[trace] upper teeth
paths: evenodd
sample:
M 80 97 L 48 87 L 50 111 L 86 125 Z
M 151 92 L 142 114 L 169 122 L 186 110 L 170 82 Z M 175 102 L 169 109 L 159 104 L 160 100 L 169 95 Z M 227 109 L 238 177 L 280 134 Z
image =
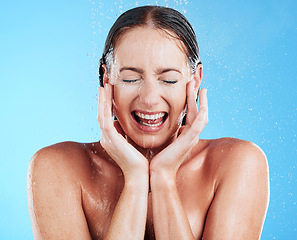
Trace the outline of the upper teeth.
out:
M 144 114 L 139 112 L 135 112 L 136 115 L 141 118 L 149 120 L 154 120 L 162 117 L 166 114 L 163 112 L 164 113 L 152 114 Z

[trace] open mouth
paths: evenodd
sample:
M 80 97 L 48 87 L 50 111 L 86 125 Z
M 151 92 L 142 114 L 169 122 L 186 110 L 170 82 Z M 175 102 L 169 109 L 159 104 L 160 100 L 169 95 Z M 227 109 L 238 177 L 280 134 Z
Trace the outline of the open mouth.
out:
M 152 128 L 161 126 L 164 123 L 168 116 L 168 114 L 164 112 L 154 113 L 146 114 L 148 113 L 142 113 L 137 111 L 133 111 L 132 114 L 132 115 L 136 121 L 137 122 L 141 125 Z

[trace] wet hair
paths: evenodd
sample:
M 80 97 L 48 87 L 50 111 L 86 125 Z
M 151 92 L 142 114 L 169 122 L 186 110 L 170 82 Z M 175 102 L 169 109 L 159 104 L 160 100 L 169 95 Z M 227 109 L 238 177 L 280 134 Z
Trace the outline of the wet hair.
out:
M 199 49 L 195 33 L 191 25 L 185 17 L 179 12 L 171 8 L 159 6 L 143 6 L 141 7 L 137 7 L 129 10 L 120 15 L 109 31 L 105 44 L 102 56 L 99 63 L 99 78 L 100 84 L 103 88 L 103 74 L 104 74 L 102 65 L 105 64 L 108 72 L 109 72 L 113 61 L 114 50 L 117 42 L 122 35 L 130 29 L 143 26 L 143 27 L 148 26 L 158 29 L 163 30 L 172 37 L 176 38 L 183 42 L 186 51 L 185 51 L 190 65 L 192 74 L 195 73 L 197 65 L 201 63 L 199 53 Z M 170 34 L 174 32 L 176 36 Z

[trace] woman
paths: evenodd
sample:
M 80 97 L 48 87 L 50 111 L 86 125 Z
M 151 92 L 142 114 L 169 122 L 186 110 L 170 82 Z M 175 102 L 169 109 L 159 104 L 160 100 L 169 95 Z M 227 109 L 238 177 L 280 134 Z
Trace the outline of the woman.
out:
M 173 9 L 153 6 L 146 6 L 130 10 L 120 16 L 111 29 L 107 38 L 99 69 L 100 81 L 98 112 L 98 120 L 102 133 L 100 142 L 84 144 L 70 142 L 57 144 L 43 149 L 35 154 L 30 164 L 28 176 L 29 192 L 29 206 L 35 239 L 206 239 L 256 239 L 260 237 L 268 202 L 269 187 L 267 162 L 264 153 L 255 145 L 246 141 L 228 138 L 211 140 L 203 140 L 198 138 L 207 121 L 208 115 L 206 89 L 199 90 L 202 78 L 202 66 L 199 55 L 199 50 L 194 31 L 183 15 Z M 199 112 L 195 102 L 199 91 Z

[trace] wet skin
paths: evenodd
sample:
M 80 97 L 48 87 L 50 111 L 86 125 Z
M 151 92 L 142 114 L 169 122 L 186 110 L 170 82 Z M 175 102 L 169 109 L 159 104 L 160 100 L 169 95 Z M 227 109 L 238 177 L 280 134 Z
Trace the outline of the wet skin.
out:
M 202 239 L 256 239 L 260 236 L 267 207 L 269 189 L 267 163 L 264 153 L 255 145 L 246 141 L 229 138 L 210 140 L 200 140 L 199 136 L 207 121 L 207 102 L 205 89 L 199 92 L 200 103 L 198 111 L 195 100 L 202 76 L 202 67 L 198 65 L 195 76 L 191 76 L 183 48 L 177 40 L 169 38 L 161 31 L 148 28 L 139 28 L 126 32 L 116 47 L 115 60 L 110 74 L 105 70 L 104 77 L 105 89 L 101 88 L 99 96 L 98 119 L 102 134 L 100 142 L 84 144 L 69 142 L 57 144 L 43 149 L 36 153 L 31 162 L 28 174 L 28 200 L 33 230 L 35 238 L 68 239 L 101 239 L 105 238 L 118 239 L 131 239 L 131 235 L 138 239 Z M 180 127 L 180 119 L 187 106 L 187 121 L 185 126 Z M 111 111 L 112 107 L 119 121 L 113 122 Z M 159 113 L 162 118 L 152 121 L 148 119 Z
M 88 235 L 95 239 L 103 239 L 107 233 L 114 210 L 124 185 L 124 178 L 121 170 L 117 165 L 106 153 L 99 143 L 92 143 L 84 144 L 69 142 L 65 142 L 42 149 L 33 157 L 28 177 L 29 189 L 32 193 L 34 199 L 29 200 L 29 206 L 34 235 L 39 236 L 51 236 L 56 239 L 62 236 L 67 236 L 77 240 L 82 235 L 86 240 Z M 246 226 L 240 225 L 244 228 L 249 227 L 248 232 L 253 235 L 244 239 L 254 239 L 261 230 L 264 215 L 267 203 L 267 190 L 259 193 L 259 189 L 267 189 L 266 170 L 265 161 L 254 159 L 261 159 L 262 152 L 252 143 L 232 138 L 225 138 L 215 140 L 200 140 L 198 145 L 193 150 L 188 160 L 183 163 L 177 174 L 177 186 L 183 207 L 189 221 L 195 239 L 201 239 L 206 222 L 206 218 L 214 200 L 215 194 L 222 186 L 227 176 L 237 171 L 237 175 L 243 175 L 246 171 L 255 173 L 249 180 L 251 184 L 257 185 L 256 195 L 248 189 L 249 196 L 241 202 L 236 210 L 235 214 L 240 214 L 243 218 L 243 223 L 249 219 L 254 223 Z M 148 193 L 148 213 L 146 227 L 145 239 L 154 239 L 151 193 Z M 241 191 L 249 187 L 240 176 L 236 176 L 234 192 Z M 232 206 L 238 200 L 235 194 L 233 200 L 231 196 L 226 196 L 227 208 Z M 222 211 L 222 218 L 228 223 L 232 214 L 224 216 Z M 241 156 L 242 162 L 238 164 L 235 159 Z M 237 232 L 233 226 L 231 231 Z M 213 214 L 220 214 L 213 210 Z
M 202 235 L 208 209 L 213 199 L 216 188 L 216 176 L 220 165 L 208 159 L 214 158 L 218 159 L 216 155 L 224 155 L 218 151 L 213 150 L 215 144 L 220 145 L 224 143 L 232 145 L 237 141 L 230 139 L 222 139 L 215 142 L 210 140 L 201 140 L 199 145 L 194 149 L 191 156 L 189 156 L 189 160 L 184 163 L 179 170 L 177 176 L 177 185 L 183 207 L 189 220 L 193 233 L 196 239 L 200 239 Z M 86 217 L 88 220 L 90 229 L 93 237 L 99 232 L 101 239 L 107 231 L 110 223 L 115 204 L 120 196 L 121 191 L 124 185 L 124 180 L 120 168 L 117 167 L 112 160 L 99 160 L 98 156 L 95 157 L 92 152 L 96 152 L 100 155 L 104 155 L 104 150 L 98 143 L 93 146 L 89 144 L 86 145 L 89 154 L 94 156 L 90 161 L 94 166 L 90 172 L 91 178 L 84 179 L 83 196 L 83 205 Z M 152 214 L 152 192 L 148 193 L 148 213 L 146 227 L 146 235 L 145 239 L 154 239 L 154 232 Z M 98 191 L 97 185 L 109 186 Z M 229 147 L 227 146 L 217 146 L 222 149 Z M 98 203 L 101 199 L 99 206 L 104 206 L 98 208 Z M 109 204 L 104 205 L 101 200 Z M 100 165 L 100 171 L 98 171 L 98 165 Z M 113 174 L 102 174 L 104 172 Z M 99 212 L 102 217 L 98 217 Z M 97 179 L 97 182 L 92 179 Z

